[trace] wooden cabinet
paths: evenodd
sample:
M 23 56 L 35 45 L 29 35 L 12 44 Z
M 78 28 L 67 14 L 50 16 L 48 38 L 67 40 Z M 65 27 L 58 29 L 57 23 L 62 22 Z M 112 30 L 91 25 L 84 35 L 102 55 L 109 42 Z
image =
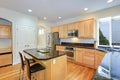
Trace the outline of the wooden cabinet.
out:
M 59 51 L 65 51 L 65 46 L 56 46 L 56 50 Z
M 78 37 L 81 38 L 85 38 L 85 31 L 84 22 L 82 21 L 78 22 L 76 24 L 78 28 Z
M 83 48 L 76 48 L 76 62 L 77 62 L 83 65 L 89 67 L 97 69 L 96 68 L 98 67 L 102 60 L 105 55 L 105 52 L 103 52 L 98 50 Z
M 0 24 L 0 38 L 12 38 L 12 27 L 7 25 L 4 25 Z
M 7 65 L 12 64 L 12 53 L 8 54 L 1 54 L 0 57 L 0 66 L 4 66 Z
M 59 32 L 59 27 L 57 25 L 56 27 L 52 27 L 51 30 L 52 33 L 57 32 Z
M 87 20 L 81 21 L 77 23 L 78 28 L 79 32 L 79 38 L 94 38 L 94 31 L 95 25 L 94 27 L 95 23 L 94 25 L 95 21 L 94 23 L 95 20 L 93 19 L 89 19 Z
M 9 46 L 5 47 L 0 47 L 0 53 L 5 53 L 12 52 L 12 48 Z
M 54 59 L 52 59 L 52 63 L 51 68 L 52 68 L 51 73 L 51 80 L 64 80 L 67 74 L 67 57 L 66 56 L 62 56 Z M 56 63 L 55 64 L 55 62 L 56 62 Z
M 95 58 L 94 59 L 95 55 L 95 50 L 82 48 L 76 48 L 76 61 L 80 63 L 85 66 L 89 67 L 94 68 Z
M 84 49 L 82 48 L 76 48 L 76 54 L 75 52 L 76 56 L 75 54 L 76 58 L 76 61 L 80 63 L 83 63 L 83 59 Z
M 68 24 L 68 30 L 77 30 L 77 26 L 76 23 L 72 23 Z
M 85 49 L 85 53 L 83 55 L 83 64 L 89 67 L 94 68 L 94 67 L 95 61 L 94 63 L 95 59 L 94 56 L 95 58 L 95 50 L 89 49 Z
M 44 66 L 45 66 L 46 70 L 45 68 L 45 80 L 64 80 L 67 74 L 67 56 L 65 55 L 63 56 L 57 57 L 53 59 L 47 60 L 35 60 L 38 62 Z
M 105 52 L 100 51 L 96 50 L 95 53 L 95 68 L 97 68 L 100 64 L 102 60 L 105 55 Z
M 67 26 L 69 25 L 66 24 L 64 25 L 59 26 L 59 38 L 67 38 Z

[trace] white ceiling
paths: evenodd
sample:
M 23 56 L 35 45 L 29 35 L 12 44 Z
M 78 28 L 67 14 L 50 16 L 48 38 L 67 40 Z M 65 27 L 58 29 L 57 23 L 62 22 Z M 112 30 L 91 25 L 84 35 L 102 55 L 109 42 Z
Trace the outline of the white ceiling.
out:
M 120 0 L 115 0 L 111 3 L 109 3 L 108 5 L 107 0 L 0 0 L 0 6 L 3 7 L 17 11 L 28 14 L 33 15 L 39 17 L 42 21 L 43 19 L 43 17 L 47 17 L 47 21 L 53 22 L 55 21 L 59 21 L 58 17 L 61 16 L 63 20 L 66 19 L 76 17 L 81 15 L 82 14 L 83 14 L 96 11 L 107 8 L 115 6 L 120 5 Z M 90 9 L 89 10 L 85 12 L 83 9 L 86 7 Z M 31 13 L 30 13 L 26 10 L 31 9 L 34 11 Z

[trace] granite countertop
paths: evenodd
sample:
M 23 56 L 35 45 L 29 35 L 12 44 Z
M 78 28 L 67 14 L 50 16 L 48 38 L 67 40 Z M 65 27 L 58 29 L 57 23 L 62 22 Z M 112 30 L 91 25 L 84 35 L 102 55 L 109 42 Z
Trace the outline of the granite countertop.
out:
M 50 49 L 39 49 L 36 48 L 32 49 L 28 49 L 24 50 L 24 52 L 33 57 L 36 59 L 41 60 L 47 60 L 58 57 L 65 55 L 66 55 L 66 53 L 62 51 L 58 51 Z
M 59 46 L 67 46 L 77 48 L 82 48 L 91 49 L 98 50 L 103 52 L 107 52 L 107 50 L 103 48 L 95 48 L 91 46 L 87 46 L 75 45 L 69 45 L 57 44 Z

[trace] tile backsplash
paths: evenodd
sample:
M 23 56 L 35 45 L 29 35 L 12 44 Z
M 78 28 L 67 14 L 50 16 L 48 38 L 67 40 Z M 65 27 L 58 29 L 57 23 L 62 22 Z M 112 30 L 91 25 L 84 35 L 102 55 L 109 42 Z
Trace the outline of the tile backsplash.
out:
M 93 42 L 97 40 L 93 39 L 86 39 L 74 38 L 68 38 L 66 39 L 60 39 L 60 42 L 65 42 L 78 43 L 95 43 Z

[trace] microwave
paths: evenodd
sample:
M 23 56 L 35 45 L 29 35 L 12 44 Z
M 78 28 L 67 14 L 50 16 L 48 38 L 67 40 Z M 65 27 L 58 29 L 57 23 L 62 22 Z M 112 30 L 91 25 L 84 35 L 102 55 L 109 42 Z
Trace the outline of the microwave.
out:
M 67 36 L 70 37 L 78 37 L 78 30 L 70 30 L 67 32 Z

